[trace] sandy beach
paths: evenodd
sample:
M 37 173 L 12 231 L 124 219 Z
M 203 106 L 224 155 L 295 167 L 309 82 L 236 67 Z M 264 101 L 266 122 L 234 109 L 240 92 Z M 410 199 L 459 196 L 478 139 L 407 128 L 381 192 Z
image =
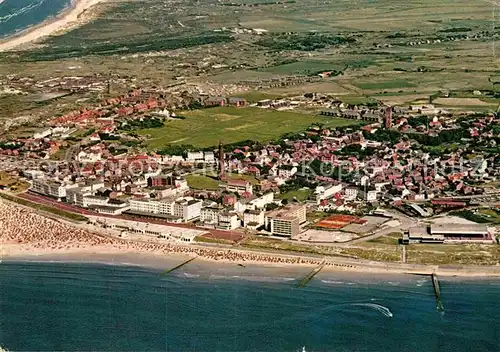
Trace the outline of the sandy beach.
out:
M 196 261 L 248 265 L 266 265 L 286 267 L 293 266 L 312 268 L 324 263 L 324 269 L 348 272 L 386 274 L 428 274 L 435 272 L 442 276 L 471 277 L 500 277 L 500 267 L 464 266 L 442 267 L 438 266 L 375 262 L 361 260 L 329 257 L 325 258 L 295 254 L 272 253 L 240 248 L 220 248 L 198 244 L 181 244 L 170 242 L 143 241 L 132 239 L 125 239 L 108 235 L 88 225 L 77 225 L 61 220 L 57 220 L 45 217 L 31 209 L 0 200 L 0 258 L 4 259 L 49 261 L 56 260 L 67 261 L 124 263 L 147 266 L 159 261 L 177 263 L 196 256 Z
M 42 38 L 61 31 L 67 30 L 81 20 L 80 15 L 93 6 L 107 0 L 72 0 L 70 6 L 54 18 L 49 19 L 42 23 L 29 28 L 19 33 L 0 41 L 0 51 L 9 51 Z

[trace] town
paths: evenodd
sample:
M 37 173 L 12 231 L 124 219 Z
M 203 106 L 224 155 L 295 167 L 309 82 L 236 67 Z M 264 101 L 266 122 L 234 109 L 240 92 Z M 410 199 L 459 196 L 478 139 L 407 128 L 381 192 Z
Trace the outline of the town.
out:
M 434 106 L 431 101 L 419 105 L 399 106 L 348 104 L 336 97 L 315 93 L 249 102 L 243 98 L 193 93 L 180 97 L 165 90 L 135 88 L 127 93 L 47 120 L 31 134 L 0 141 L 0 154 L 4 181 L 1 187 L 25 200 L 84 215 L 95 220 L 94 225 L 119 229 L 123 234 L 131 232 L 146 234 L 164 240 L 238 243 L 250 236 L 304 245 L 341 246 L 390 237 L 396 238 L 400 244 L 419 243 L 497 243 L 500 196 L 500 162 L 498 150 L 500 139 L 500 115 L 495 111 L 487 113 L 445 109 Z M 155 150 L 144 147 L 146 138 L 139 131 L 165 128 L 172 121 L 184 122 L 189 111 L 209 111 L 213 109 L 234 109 L 251 114 L 261 111 L 276 112 L 308 109 L 311 118 L 318 117 L 305 130 L 287 133 L 271 142 L 247 140 L 225 145 L 221 136 L 217 145 L 201 147 L 178 143 L 168 143 Z M 175 226 L 202 230 L 176 236 Z M 341 121 L 340 125 L 329 125 L 329 121 Z M 146 228 L 148 223 L 157 229 Z

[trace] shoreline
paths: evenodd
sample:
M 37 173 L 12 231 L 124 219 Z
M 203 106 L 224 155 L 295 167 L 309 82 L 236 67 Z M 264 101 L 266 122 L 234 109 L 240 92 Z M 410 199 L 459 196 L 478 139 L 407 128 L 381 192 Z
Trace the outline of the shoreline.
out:
M 49 36 L 61 31 L 65 31 L 77 25 L 81 19 L 80 16 L 92 7 L 108 0 L 70 0 L 69 4 L 64 9 L 54 16 L 50 17 L 41 23 L 30 26 L 18 32 L 4 38 L 0 39 L 0 52 L 10 51 L 16 49 L 21 46 L 27 45 L 45 37 Z
M 440 276 L 457 277 L 500 277 L 500 265 L 492 266 L 456 265 L 434 265 L 404 264 L 397 262 L 383 262 L 328 256 L 317 256 L 301 253 L 289 253 L 266 251 L 240 247 L 219 246 L 196 243 L 184 244 L 139 237 L 126 239 L 111 231 L 85 224 L 77 224 L 61 219 L 57 220 L 43 215 L 33 209 L 1 200 L 0 205 L 0 246 L 0 260 L 19 259 L 47 259 L 62 258 L 70 261 L 85 262 L 92 262 L 99 257 L 101 261 L 115 263 L 117 258 L 122 263 L 125 256 L 126 263 L 152 267 L 152 263 L 158 262 L 167 263 L 170 269 L 195 256 L 200 263 L 222 263 L 236 265 L 242 267 L 255 265 L 268 267 L 305 269 L 309 272 L 320 265 L 324 266 L 323 271 L 332 271 L 348 273 L 429 275 L 435 273 Z
M 171 253 L 129 250 L 125 251 L 119 248 L 108 248 L 90 247 L 75 249 L 54 250 L 50 249 L 39 249 L 35 252 L 30 248 L 23 247 L 13 248 L 9 245 L 4 244 L 3 247 L 7 246 L 11 247 L 7 254 L 3 253 L 0 261 L 30 263 L 72 263 L 126 266 L 134 266 L 155 269 L 169 269 L 191 258 L 196 258 L 196 263 L 203 265 L 237 266 L 257 268 L 288 269 L 295 268 L 309 271 L 317 267 L 316 263 L 300 262 L 273 262 L 254 260 L 215 259 L 187 252 L 183 253 Z M 460 279 L 500 279 L 500 267 L 483 267 L 463 266 L 459 268 L 447 267 L 442 267 L 435 265 L 420 265 L 378 262 L 366 262 L 358 260 L 350 260 L 350 264 L 338 262 L 333 258 L 329 258 L 327 264 L 323 269 L 321 273 L 340 273 L 348 275 L 370 275 L 389 276 L 393 275 L 416 276 L 426 276 L 434 272 L 440 277 Z M 279 258 L 294 257 L 299 258 L 299 255 L 288 255 L 276 254 L 275 257 Z M 234 249 L 228 252 L 248 253 L 250 251 Z M 319 258 L 300 256 L 304 260 L 313 260 Z M 270 253 L 261 253 L 261 254 L 269 257 Z M 256 255 L 252 250 L 249 254 Z

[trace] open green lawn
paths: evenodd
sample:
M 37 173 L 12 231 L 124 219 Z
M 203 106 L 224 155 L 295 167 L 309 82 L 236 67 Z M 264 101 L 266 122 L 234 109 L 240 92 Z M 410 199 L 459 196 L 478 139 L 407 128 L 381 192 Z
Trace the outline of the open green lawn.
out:
M 290 191 L 285 193 L 279 194 L 277 198 L 280 199 L 288 199 L 286 200 L 291 201 L 295 198 L 299 201 L 304 201 L 308 199 L 312 192 L 312 190 L 307 188 L 297 189 L 299 190 Z
M 159 149 L 168 144 L 188 144 L 198 147 L 204 147 L 215 146 L 221 141 L 226 144 L 237 142 L 249 139 L 264 142 L 276 139 L 286 133 L 303 131 L 314 122 L 320 122 L 328 126 L 344 126 L 356 123 L 355 121 L 339 119 L 334 119 L 318 115 L 302 114 L 290 111 L 277 111 L 269 109 L 220 107 L 207 109 L 188 111 L 182 114 L 186 119 L 166 122 L 164 127 L 137 131 L 142 135 L 148 137 L 147 145 L 153 149 Z
M 186 179 L 188 183 L 189 187 L 190 187 L 194 189 L 205 190 L 218 190 L 219 188 L 219 181 L 214 178 L 208 176 L 191 174 L 186 176 Z
M 191 188 L 198 189 L 203 189 L 210 190 L 219 188 L 219 182 L 216 177 L 217 175 L 214 173 L 208 173 L 204 175 L 200 174 L 193 174 L 186 176 L 188 184 Z M 255 185 L 260 182 L 251 175 L 231 173 L 225 175 L 229 179 L 236 180 L 240 179 L 242 180 L 246 180 Z

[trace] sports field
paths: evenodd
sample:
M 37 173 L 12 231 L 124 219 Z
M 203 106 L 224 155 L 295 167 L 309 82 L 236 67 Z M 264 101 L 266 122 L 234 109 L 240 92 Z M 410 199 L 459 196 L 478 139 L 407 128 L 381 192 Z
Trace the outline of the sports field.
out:
M 186 118 L 166 122 L 164 127 L 160 128 L 146 129 L 138 132 L 148 138 L 147 145 L 154 150 L 170 144 L 187 144 L 199 147 L 215 146 L 221 141 L 226 144 L 247 140 L 252 140 L 265 142 L 277 139 L 286 133 L 305 131 L 312 123 L 319 122 L 327 126 L 344 126 L 356 123 L 355 121 L 330 118 L 318 115 L 304 114 L 288 111 L 278 111 L 269 109 L 220 107 L 207 109 L 187 111 L 181 115 Z

